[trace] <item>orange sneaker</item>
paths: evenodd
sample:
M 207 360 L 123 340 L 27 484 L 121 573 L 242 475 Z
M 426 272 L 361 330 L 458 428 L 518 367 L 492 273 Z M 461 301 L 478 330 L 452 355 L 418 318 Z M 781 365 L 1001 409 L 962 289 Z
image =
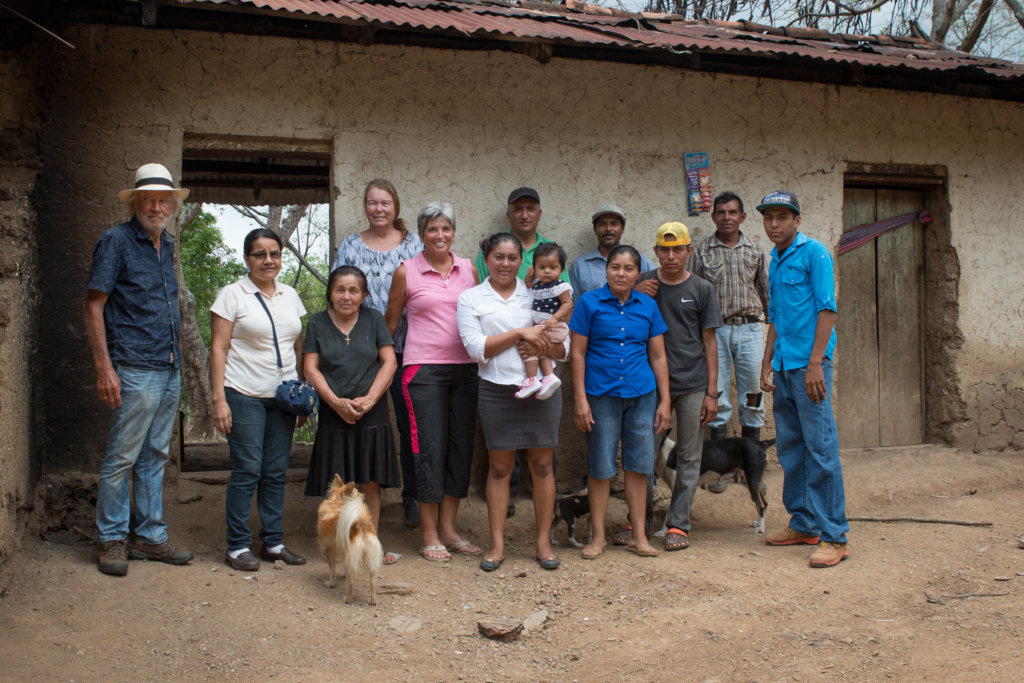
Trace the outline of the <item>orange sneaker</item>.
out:
M 810 566 L 814 568 L 822 568 L 831 567 L 848 558 L 850 553 L 846 543 L 839 543 L 822 541 L 818 545 L 816 549 L 812 554 L 809 560 Z
M 765 537 L 765 541 L 766 545 L 779 546 L 795 545 L 799 544 L 814 545 L 818 544 L 820 539 L 818 535 L 812 536 L 797 531 L 787 526 L 784 530 L 770 534 Z

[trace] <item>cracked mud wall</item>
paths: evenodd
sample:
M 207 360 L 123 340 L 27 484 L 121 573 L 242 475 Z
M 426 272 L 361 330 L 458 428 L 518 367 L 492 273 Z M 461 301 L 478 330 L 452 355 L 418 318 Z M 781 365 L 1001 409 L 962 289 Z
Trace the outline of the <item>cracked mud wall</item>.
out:
M 34 485 L 39 471 L 37 440 L 36 324 L 38 305 L 37 221 L 33 195 L 41 165 L 38 139 L 40 110 L 31 47 L 11 45 L 0 54 L 0 90 L 6 94 L 0 100 L 0 262 L 0 580 L 7 560 L 18 547 L 27 521 L 26 510 L 32 505 Z
M 80 313 L 93 244 L 102 231 L 126 216 L 114 195 L 130 180 L 131 169 L 146 161 L 162 161 L 178 176 L 182 140 L 185 132 L 332 140 L 334 152 L 334 241 L 364 226 L 360 195 L 367 179 L 383 175 L 396 182 L 407 221 L 430 199 L 452 201 L 457 215 L 456 252 L 472 258 L 482 235 L 505 229 L 504 204 L 509 189 L 526 183 L 540 190 L 544 211 L 540 232 L 564 245 L 571 259 L 594 248 L 589 215 L 609 200 L 623 206 L 629 219 L 624 239 L 652 256 L 653 230 L 667 219 L 683 219 L 699 239 L 714 229 L 708 215 L 687 217 L 681 156 L 687 152 L 706 151 L 712 159 L 714 190 L 736 190 L 747 200 L 746 234 L 768 247 L 754 205 L 761 194 L 783 186 L 796 191 L 804 208 L 803 230 L 835 249 L 842 227 L 843 175 L 847 162 L 944 165 L 949 171 L 949 246 L 960 277 L 952 332 L 963 336 L 963 346 L 950 352 L 949 395 L 929 433 L 970 448 L 1020 446 L 1021 303 L 1013 295 L 1024 282 L 1019 268 L 1024 244 L 1012 221 L 1024 208 L 1016 183 L 1024 174 L 1024 109 L 1018 104 L 704 74 L 671 69 L 555 59 L 545 65 L 515 53 L 468 52 L 147 29 L 84 26 L 67 28 L 78 49 L 53 65 L 44 142 L 45 228 L 40 247 L 45 303 L 42 336 L 44 386 L 65 398 L 68 408 L 47 413 L 46 467 L 56 469 L 97 469 L 109 417 L 92 392 L 93 376 Z M 561 449 L 582 453 L 582 440 L 565 414 Z M 840 339 L 836 387 L 843 385 Z

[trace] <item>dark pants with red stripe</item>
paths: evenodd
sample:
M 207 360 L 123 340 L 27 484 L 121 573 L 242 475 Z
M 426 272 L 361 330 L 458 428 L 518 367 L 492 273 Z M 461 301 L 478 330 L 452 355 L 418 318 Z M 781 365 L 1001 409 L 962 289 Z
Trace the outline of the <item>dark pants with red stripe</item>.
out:
M 407 366 L 403 369 L 402 388 L 409 415 L 410 435 L 415 466 L 417 503 L 440 504 L 445 495 L 464 499 L 468 493 L 474 443 L 478 390 L 478 367 L 476 363 L 462 364 L 428 364 Z

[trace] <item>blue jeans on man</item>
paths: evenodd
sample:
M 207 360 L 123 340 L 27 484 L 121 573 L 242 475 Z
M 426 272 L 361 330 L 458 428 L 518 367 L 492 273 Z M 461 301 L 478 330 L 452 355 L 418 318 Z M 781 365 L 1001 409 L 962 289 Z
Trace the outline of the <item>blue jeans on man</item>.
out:
M 845 543 L 849 526 L 845 513 L 845 498 L 836 424 L 831 402 L 833 371 L 832 361 L 826 358 L 821 364 L 827 393 L 822 401 L 815 403 L 807 396 L 804 384 L 806 367 L 775 372 L 774 413 L 778 456 L 784 472 L 783 502 L 791 517 L 790 528 L 808 536 L 820 536 L 822 542 Z
M 120 365 L 115 367 L 121 386 L 121 405 L 113 411 L 106 451 L 100 472 L 96 518 L 99 538 L 102 543 L 127 539 L 130 528 L 132 492 L 134 495 L 135 535 L 147 543 L 158 545 L 168 540 L 162 505 L 164 471 L 179 400 L 180 376 L 177 369 L 155 370 L 132 368 Z M 129 491 L 129 474 L 132 483 Z
M 746 394 L 751 393 L 761 393 L 760 380 L 761 364 L 764 348 L 762 324 L 756 322 L 737 325 L 724 325 L 715 329 L 718 351 L 718 391 L 722 393 L 719 399 L 717 416 L 709 425 L 712 430 L 723 429 L 729 424 L 733 409 L 729 393 L 731 377 L 735 368 L 739 422 L 741 427 L 760 429 L 764 422 L 764 405 L 754 408 L 746 406 Z
M 265 547 L 274 547 L 283 543 L 283 511 L 285 495 L 285 478 L 289 462 L 296 417 L 280 409 L 273 398 L 260 398 L 248 396 L 226 386 L 225 397 L 231 412 L 231 429 L 227 435 L 231 462 L 231 471 L 226 492 L 227 539 L 229 552 L 250 547 L 252 535 L 248 525 L 254 492 L 257 497 L 257 507 L 261 524 L 260 537 Z

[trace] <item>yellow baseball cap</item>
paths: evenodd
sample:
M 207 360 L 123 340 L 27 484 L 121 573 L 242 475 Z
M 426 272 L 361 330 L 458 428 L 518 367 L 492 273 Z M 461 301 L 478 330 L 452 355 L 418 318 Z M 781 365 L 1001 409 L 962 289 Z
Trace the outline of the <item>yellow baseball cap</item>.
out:
M 688 246 L 691 242 L 687 227 L 682 223 L 677 221 L 663 224 L 657 231 L 655 245 L 658 247 L 665 247 Z

